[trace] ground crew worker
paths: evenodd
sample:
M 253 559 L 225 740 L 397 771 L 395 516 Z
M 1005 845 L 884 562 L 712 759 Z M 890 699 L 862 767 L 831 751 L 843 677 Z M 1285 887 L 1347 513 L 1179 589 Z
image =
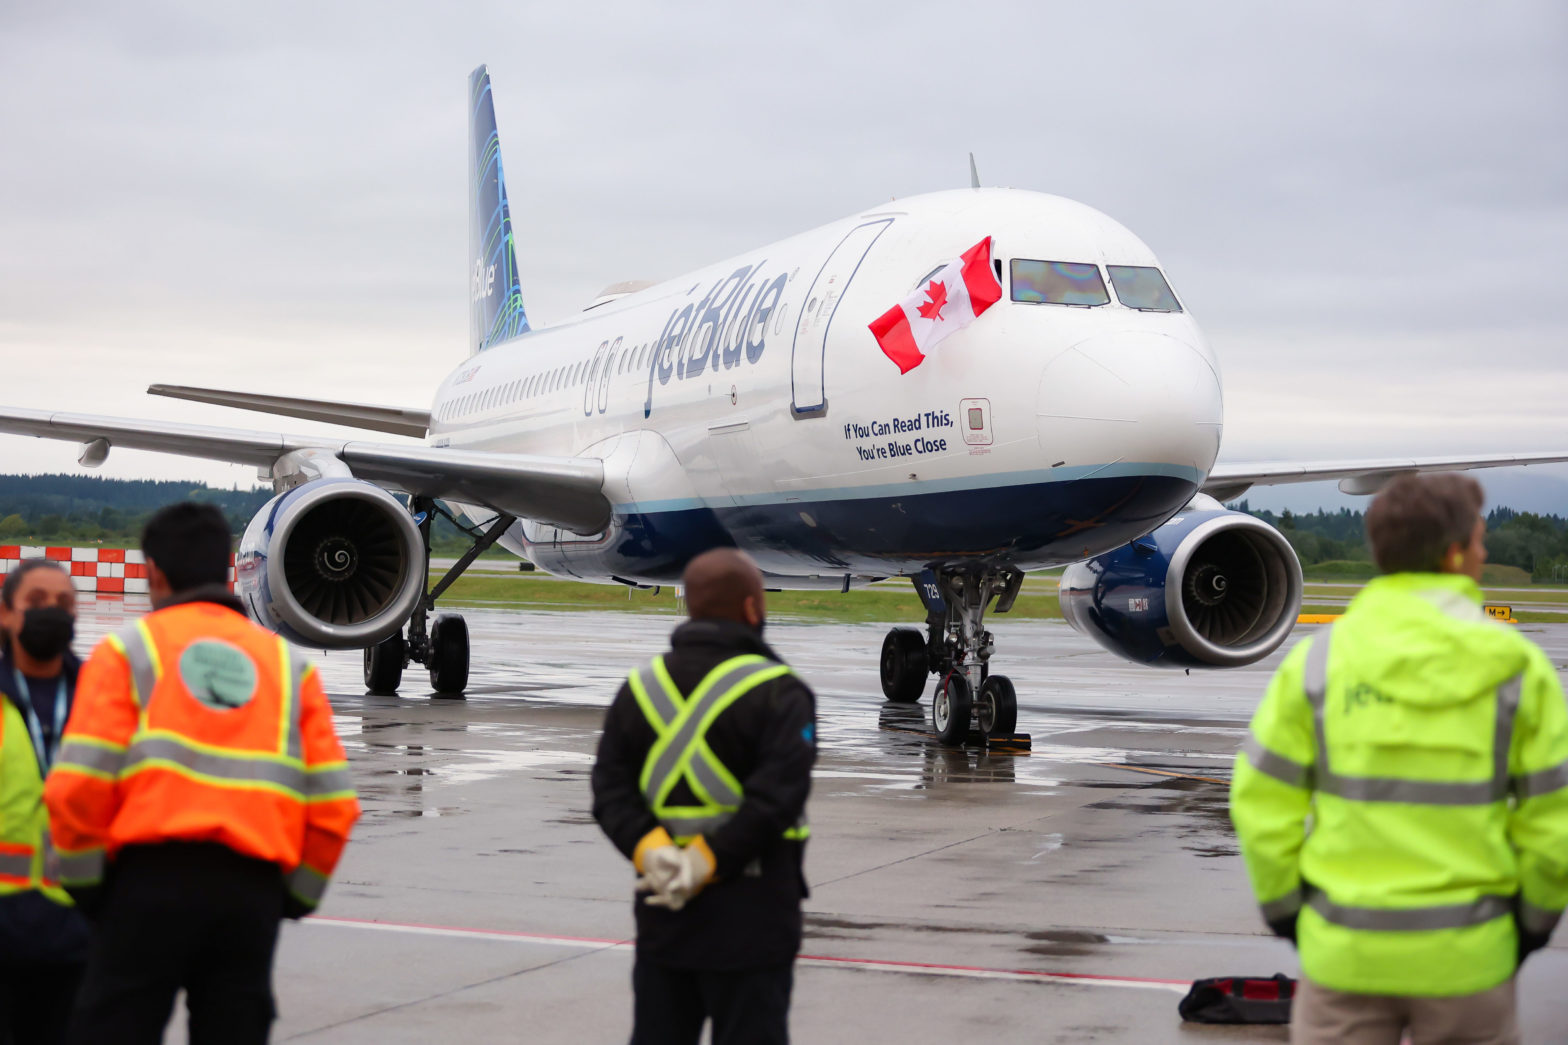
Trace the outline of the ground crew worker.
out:
M 88 926 L 57 881 L 43 801 L 44 778 L 60 744 L 81 664 L 69 648 L 74 632 L 76 599 L 70 576 L 54 561 L 34 559 L 17 564 L 0 586 L 0 1044 L 15 1045 L 62 1042 L 87 957 Z
M 210 505 L 182 502 L 155 513 L 141 536 L 154 612 L 101 642 L 81 672 L 77 703 L 44 790 L 65 883 L 98 925 L 69 1038 L 74 1043 L 160 1043 L 178 988 L 186 989 L 192 1043 L 264 1043 L 275 1015 L 270 973 L 280 919 L 308 913 L 319 902 L 359 811 L 318 672 L 282 639 L 251 623 L 227 588 L 230 536 L 223 514 Z
M 792 971 L 802 933 L 804 814 L 815 753 L 814 694 L 763 640 L 765 608 L 761 573 L 747 555 L 721 548 L 694 558 L 682 578 L 691 619 L 673 631 L 670 651 L 631 673 L 608 711 L 592 777 L 595 818 L 637 871 L 633 1045 L 696 1045 L 705 1021 L 711 1020 L 713 1045 L 768 1045 L 786 1042 Z
M 1342 619 L 1298 644 L 1277 670 L 1236 762 L 1230 806 L 1251 881 L 1271 930 L 1298 943 L 1304 979 L 1294 1004 L 1291 1039 L 1297 1045 L 1398 1043 L 1407 1028 L 1415 1042 L 1517 1043 L 1514 974 L 1523 957 L 1545 944 L 1568 900 L 1568 711 L 1556 672 L 1543 653 L 1511 626 L 1484 615 L 1478 583 L 1485 556 L 1482 488 L 1466 476 L 1446 474 L 1395 480 L 1375 499 L 1366 516 L 1369 545 L 1381 573 L 1352 600 Z

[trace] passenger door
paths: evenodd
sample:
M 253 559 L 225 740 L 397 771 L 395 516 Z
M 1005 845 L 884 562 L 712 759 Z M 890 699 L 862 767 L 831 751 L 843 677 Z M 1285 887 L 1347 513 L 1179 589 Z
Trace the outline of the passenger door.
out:
M 813 281 L 801 305 L 792 348 L 792 416 L 797 419 L 825 416 L 827 409 L 825 390 L 825 344 L 834 313 L 845 291 L 869 249 L 894 219 L 886 218 L 865 223 L 850 230 L 831 253 Z

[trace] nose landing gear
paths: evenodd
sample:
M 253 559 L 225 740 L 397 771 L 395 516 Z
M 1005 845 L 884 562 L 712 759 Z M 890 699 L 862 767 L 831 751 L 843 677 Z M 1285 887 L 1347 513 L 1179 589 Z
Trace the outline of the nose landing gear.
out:
M 1025 575 L 1017 568 L 964 565 L 931 570 L 915 579 L 915 587 L 927 609 L 927 635 L 923 641 L 917 629 L 893 628 L 884 639 L 881 660 L 881 680 L 884 693 L 891 702 L 917 701 L 927 672 L 939 677 L 933 697 L 933 724 L 942 743 L 955 746 L 965 742 L 973 725 L 987 740 L 1013 735 L 1017 722 L 1016 690 L 1005 676 L 990 674 L 988 662 L 995 649 L 993 635 L 982 626 L 989 607 L 1002 614 L 1012 609 Z

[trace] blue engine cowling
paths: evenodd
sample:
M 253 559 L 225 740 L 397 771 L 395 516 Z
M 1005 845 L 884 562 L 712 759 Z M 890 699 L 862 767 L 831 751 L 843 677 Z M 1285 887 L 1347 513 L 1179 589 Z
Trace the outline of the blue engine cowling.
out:
M 1302 598 L 1302 576 L 1298 558 L 1286 539 L 1269 524 L 1243 513 L 1226 510 L 1215 501 L 1201 495 L 1182 512 L 1151 533 L 1109 553 L 1068 567 L 1060 580 L 1060 600 L 1064 616 L 1075 629 L 1090 636 L 1107 649 L 1139 664 L 1171 667 L 1234 667 L 1254 663 L 1278 648 L 1295 624 Z
M 351 649 L 371 646 L 399 630 L 411 615 L 425 587 L 425 563 L 422 536 L 405 506 L 384 490 L 370 483 L 349 478 L 325 478 L 307 482 L 272 499 L 252 520 L 242 537 L 236 560 L 236 591 L 253 618 L 293 642 L 322 649 Z

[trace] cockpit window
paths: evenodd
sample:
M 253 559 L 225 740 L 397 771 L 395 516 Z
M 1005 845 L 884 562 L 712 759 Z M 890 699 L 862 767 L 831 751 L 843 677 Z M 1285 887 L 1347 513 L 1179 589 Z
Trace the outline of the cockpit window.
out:
M 1106 305 L 1110 299 L 1097 264 L 1014 259 L 1011 263 L 1011 299 L 1017 302 L 1088 306 Z
M 1182 308 L 1159 269 L 1151 267 L 1109 265 L 1108 271 L 1118 299 L 1124 306 L 1145 311 L 1181 312 Z

